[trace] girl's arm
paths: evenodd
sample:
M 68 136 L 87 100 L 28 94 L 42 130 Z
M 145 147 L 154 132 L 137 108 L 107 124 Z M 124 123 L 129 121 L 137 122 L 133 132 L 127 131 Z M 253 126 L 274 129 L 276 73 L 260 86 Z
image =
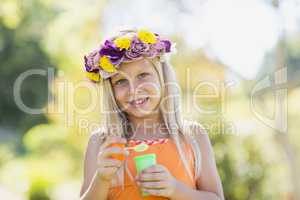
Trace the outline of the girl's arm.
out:
M 108 191 L 110 186 L 110 182 L 102 179 L 100 178 L 98 173 L 95 173 L 95 174 L 89 186 L 83 194 L 81 192 L 81 196 L 80 200 L 106 200 L 108 195 Z
M 202 158 L 202 166 L 200 175 L 197 179 L 197 191 L 179 182 L 176 183 L 176 187 L 174 195 L 171 199 L 176 200 L 184 200 L 188 199 L 193 200 L 193 199 L 202 200 L 224 200 L 223 190 L 221 181 L 217 171 L 216 164 L 214 156 L 213 149 L 208 136 L 205 130 L 197 123 L 193 123 L 192 128 L 193 132 L 197 141 L 200 146 Z
M 98 136 L 97 133 L 94 133 L 89 140 L 85 158 L 84 171 L 84 181 L 80 192 L 81 200 L 105 200 L 107 199 L 111 181 L 116 174 L 116 173 L 124 163 L 125 159 L 121 160 L 111 157 L 116 154 L 119 154 L 125 157 L 127 154 L 126 150 L 119 147 L 113 147 L 110 145 L 117 143 L 125 145 L 126 141 L 125 139 L 118 136 L 109 137 L 104 141 L 101 139 L 104 134 Z
M 84 180 L 81 188 L 80 195 L 80 200 L 106 200 L 110 184 L 109 181 L 102 180 L 97 172 L 97 156 L 99 148 L 101 144 L 98 133 L 94 133 L 90 138 L 88 143 L 87 148 L 85 155 L 84 168 Z

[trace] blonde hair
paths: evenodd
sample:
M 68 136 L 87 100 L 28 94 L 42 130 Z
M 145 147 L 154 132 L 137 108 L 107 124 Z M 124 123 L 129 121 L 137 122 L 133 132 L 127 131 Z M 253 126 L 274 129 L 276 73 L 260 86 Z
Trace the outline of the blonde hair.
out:
M 159 108 L 171 139 L 173 140 L 176 145 L 177 150 L 188 174 L 192 181 L 195 177 L 199 177 L 201 170 L 201 151 L 198 142 L 193 137 L 192 129 L 190 127 L 190 123 L 182 118 L 182 114 L 180 102 L 180 92 L 174 69 L 168 60 L 152 59 L 148 59 L 153 65 L 158 74 L 161 85 L 161 99 L 165 100 L 160 102 Z M 105 134 L 110 135 L 117 135 L 126 138 L 127 130 L 129 122 L 127 120 L 126 116 L 118 106 L 114 96 L 112 85 L 108 78 L 101 81 L 100 85 L 101 85 L 103 93 L 102 98 L 103 108 L 105 112 L 104 117 L 104 123 L 103 125 Z M 127 171 L 129 177 L 133 179 L 130 172 L 126 164 L 117 173 L 116 179 L 113 179 L 112 185 L 120 185 L 124 186 L 124 171 Z M 187 160 L 184 151 L 184 141 L 186 141 L 191 147 L 195 158 L 194 165 L 195 172 L 191 172 L 188 162 L 192 159 L 190 154 Z M 121 31 L 122 35 L 126 32 L 127 31 Z M 130 29 L 127 32 L 132 32 Z

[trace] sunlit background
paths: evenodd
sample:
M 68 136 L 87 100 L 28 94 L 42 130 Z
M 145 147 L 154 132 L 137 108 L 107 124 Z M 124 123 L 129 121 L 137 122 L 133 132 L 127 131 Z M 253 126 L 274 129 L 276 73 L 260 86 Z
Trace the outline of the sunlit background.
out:
M 19 200 L 55 200 L 78 199 L 83 175 L 83 161 L 86 145 L 91 131 L 97 128 L 101 120 L 98 87 L 87 81 L 83 69 L 83 55 L 100 44 L 109 35 L 121 29 L 134 28 L 148 28 L 176 42 L 177 53 L 171 57 L 182 91 L 182 106 L 185 118 L 200 121 L 208 132 L 213 145 L 226 199 L 235 200 L 255 200 L 259 199 L 290 200 L 300 200 L 300 139 L 299 132 L 300 126 L 297 121 L 300 117 L 300 0 L 294 0 L 158 0 L 90 0 L 86 1 L 74 0 L 1 0 L 0 7 L 0 199 Z M 25 72 L 35 72 L 25 78 L 19 88 L 17 83 Z M 24 106 L 31 110 L 36 109 L 37 113 L 24 113 Z M 85 112 L 88 107 L 95 102 L 95 107 L 89 111 Z

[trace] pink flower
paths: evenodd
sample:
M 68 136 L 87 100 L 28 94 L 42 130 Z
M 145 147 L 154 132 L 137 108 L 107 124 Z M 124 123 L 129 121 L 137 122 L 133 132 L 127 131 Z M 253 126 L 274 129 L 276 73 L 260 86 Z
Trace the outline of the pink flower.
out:
M 143 53 L 147 52 L 149 49 L 149 45 L 140 41 L 139 39 L 135 38 L 132 41 L 132 42 L 129 50 L 125 52 L 125 54 L 126 58 L 130 60 L 139 58 L 140 57 L 144 54 Z
M 97 49 L 95 49 L 86 56 L 84 56 L 85 66 L 86 71 L 90 72 L 94 72 L 99 71 L 99 63 L 100 57 L 99 50 Z

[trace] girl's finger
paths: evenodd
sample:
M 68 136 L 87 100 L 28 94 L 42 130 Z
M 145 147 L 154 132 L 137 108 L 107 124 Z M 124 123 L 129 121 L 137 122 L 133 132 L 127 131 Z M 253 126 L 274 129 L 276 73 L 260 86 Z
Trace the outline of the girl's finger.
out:
M 167 189 L 147 189 L 143 188 L 142 191 L 151 194 L 149 195 L 159 196 L 163 196 L 167 197 L 168 191 Z
M 114 159 L 105 159 L 101 161 L 97 161 L 99 162 L 98 165 L 104 167 L 118 167 L 122 165 L 123 163 L 124 162 Z
M 111 136 L 113 137 L 108 137 L 103 143 L 101 146 L 101 149 L 104 149 L 111 145 L 115 143 L 126 144 L 127 140 L 126 142 L 126 139 L 119 136 Z
M 109 168 L 101 167 L 103 168 L 99 168 L 98 171 L 100 172 L 100 176 L 105 177 L 107 177 L 107 175 L 110 176 L 110 175 L 115 173 L 117 172 L 119 168 L 115 167 L 111 167 Z
M 99 153 L 98 155 L 99 159 L 102 159 L 110 157 L 112 155 L 117 154 L 121 154 L 125 156 L 128 155 L 128 152 L 124 149 L 117 147 L 109 147 L 100 152 Z
M 138 180 L 142 182 L 147 181 L 161 181 L 167 179 L 167 175 L 164 173 L 142 173 L 141 175 L 140 173 Z
M 146 189 L 161 189 L 168 188 L 168 182 L 164 181 L 156 181 L 154 182 L 141 182 L 140 181 L 139 186 Z
M 157 173 L 166 171 L 166 169 L 163 165 L 155 164 L 157 165 L 153 165 L 147 168 L 142 171 L 144 173 Z

